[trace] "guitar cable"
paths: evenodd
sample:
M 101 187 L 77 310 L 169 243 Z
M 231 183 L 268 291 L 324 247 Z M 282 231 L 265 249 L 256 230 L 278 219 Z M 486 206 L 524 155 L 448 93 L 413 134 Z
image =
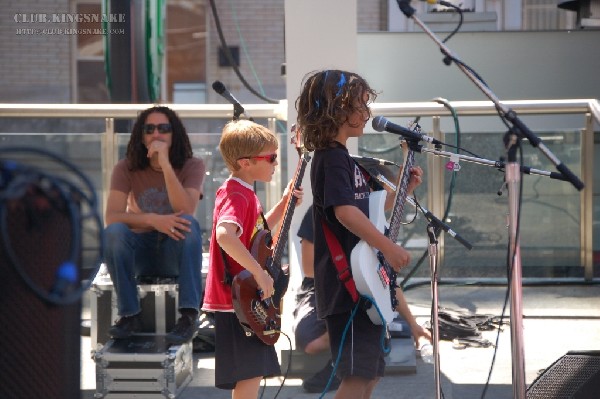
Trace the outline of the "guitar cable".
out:
M 0 150 L 0 156 L 13 155 L 21 153 L 39 156 L 58 165 L 70 174 L 69 179 L 47 173 L 40 169 L 20 164 L 10 159 L 0 160 L 0 241 L 9 263 L 26 287 L 42 300 L 50 305 L 57 306 L 65 306 L 77 302 L 90 287 L 93 279 L 99 269 L 103 245 L 101 217 L 97 211 L 97 198 L 92 181 L 70 162 L 49 151 L 30 147 L 6 147 Z M 31 223 L 41 223 L 41 215 L 47 211 L 55 212 L 66 217 L 71 236 L 66 257 L 56 268 L 55 280 L 49 290 L 36 281 L 29 273 L 12 244 L 9 221 L 10 203 L 19 203 L 24 206 Z M 97 240 L 97 246 L 94 251 L 97 256 L 94 262 L 94 266 L 87 280 L 80 281 L 77 265 L 80 261 L 81 253 L 88 248 L 84 248 L 84 233 L 92 234 Z M 87 224 L 89 232 L 84 231 Z M 76 183 L 81 184 L 82 189 Z
M 283 335 L 287 338 L 289 346 L 288 362 L 288 366 L 278 389 L 273 399 L 276 399 L 280 393 L 282 389 L 289 374 L 291 368 L 292 360 L 292 344 L 291 339 L 288 334 L 284 332 L 279 330 L 274 331 Z M 258 398 L 262 399 L 266 390 L 266 386 L 267 378 L 263 378 L 263 384 L 260 397 Z

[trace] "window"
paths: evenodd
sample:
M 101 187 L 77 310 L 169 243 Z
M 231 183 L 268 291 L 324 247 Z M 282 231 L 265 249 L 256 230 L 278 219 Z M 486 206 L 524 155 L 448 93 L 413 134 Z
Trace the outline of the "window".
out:
M 104 49 L 101 18 L 101 9 L 100 4 L 90 4 L 78 3 L 75 7 L 75 16 L 86 15 L 93 16 L 74 23 L 77 30 L 77 34 L 73 36 L 76 44 L 75 55 L 76 72 L 75 79 L 75 102 L 80 103 L 105 103 L 109 102 L 106 84 L 106 76 L 104 66 Z

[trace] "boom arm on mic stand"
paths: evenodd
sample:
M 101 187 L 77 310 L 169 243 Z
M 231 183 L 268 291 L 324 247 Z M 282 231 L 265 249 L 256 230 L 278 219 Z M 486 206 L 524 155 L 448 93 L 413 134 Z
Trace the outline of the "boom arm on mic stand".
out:
M 414 15 L 416 10 L 410 6 L 409 0 L 397 0 L 401 12 L 408 18 L 412 19 L 440 48 L 442 53 L 454 61 L 457 66 L 495 105 L 501 116 L 513 125 L 513 133 L 527 138 L 533 147 L 539 148 L 541 152 L 545 155 L 575 188 L 580 191 L 584 188 L 584 183 L 570 171 L 568 167 L 560 161 L 530 129 L 520 120 L 515 111 L 502 104 L 492 91 L 491 91 L 471 69 L 467 67 L 454 55 L 450 51 L 420 19 Z
M 383 166 L 395 166 L 400 168 L 400 165 L 390 161 L 376 158 L 364 157 L 356 155 L 351 155 L 354 160 L 365 169 L 375 179 L 382 185 L 394 191 L 397 189 L 396 185 L 385 176 L 386 172 L 381 170 Z M 459 242 L 469 250 L 474 246 L 456 232 L 448 225 L 442 221 L 420 204 L 415 202 L 413 199 L 407 196 L 406 201 L 417 209 L 421 211 L 427 220 L 437 228 L 441 229 L 447 233 Z

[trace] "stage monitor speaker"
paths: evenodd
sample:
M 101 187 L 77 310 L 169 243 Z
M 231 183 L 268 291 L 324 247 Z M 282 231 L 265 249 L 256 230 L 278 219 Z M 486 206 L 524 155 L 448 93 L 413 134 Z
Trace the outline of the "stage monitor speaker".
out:
M 49 303 L 34 292 L 32 285 L 48 294 L 57 282 L 56 274 L 60 265 L 72 255 L 73 224 L 64 204 L 57 204 L 56 199 L 49 199 L 32 187 L 25 195 L 16 199 L 2 200 L 0 243 L 0 355 L 1 362 L 0 383 L 0 398 L 5 399 L 45 398 L 50 399 L 80 399 L 80 333 L 81 301 L 64 305 Z
M 570 351 L 550 366 L 531 384 L 527 390 L 527 399 L 595 399 L 600 398 L 600 351 Z

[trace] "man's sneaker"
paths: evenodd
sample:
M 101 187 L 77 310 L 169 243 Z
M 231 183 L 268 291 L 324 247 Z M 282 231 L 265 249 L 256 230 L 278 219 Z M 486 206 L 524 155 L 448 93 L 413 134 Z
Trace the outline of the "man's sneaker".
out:
M 326 366 L 321 370 L 309 378 L 303 381 L 302 385 L 305 391 L 309 393 L 320 393 L 324 391 L 326 387 L 331 375 L 333 371 L 333 367 L 330 361 Z M 337 390 L 342 382 L 335 374 L 328 390 L 329 391 Z
M 199 326 L 199 322 L 197 317 L 193 317 L 188 314 L 183 314 L 178 320 L 175 326 L 171 332 L 166 336 L 166 341 L 171 344 L 180 345 L 191 340 L 196 334 L 198 330 Z
M 112 338 L 121 339 L 128 338 L 133 334 L 141 331 L 141 320 L 139 312 L 138 314 L 131 316 L 127 316 L 119 318 L 115 324 L 109 329 L 109 334 Z

